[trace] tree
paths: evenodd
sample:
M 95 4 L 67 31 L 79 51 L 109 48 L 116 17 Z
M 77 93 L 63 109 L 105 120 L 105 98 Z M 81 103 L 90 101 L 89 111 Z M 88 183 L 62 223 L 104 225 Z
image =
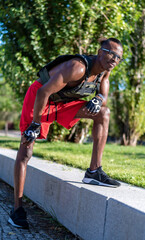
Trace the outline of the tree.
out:
M 104 34 L 107 37 L 115 36 L 121 39 L 128 36 L 134 28 L 132 26 L 138 17 L 135 3 L 129 0 L 121 2 L 114 0 L 105 1 L 75 0 L 72 1 L 62 0 L 49 1 L 45 0 L 29 0 L 25 1 L 5 0 L 6 1 L 0 0 L 0 19 L 3 38 L 3 49 L 2 62 L 1 62 L 3 73 L 7 80 L 19 95 L 20 97 L 24 95 L 28 87 L 36 78 L 37 71 L 46 63 L 61 54 L 84 53 L 88 53 L 92 54 L 96 53 L 98 46 L 97 39 Z
M 129 39 L 127 39 L 130 56 L 127 57 L 131 59 L 126 65 L 125 69 L 126 75 L 124 74 L 124 78 L 119 84 L 116 80 L 116 73 L 114 79 L 115 90 L 113 94 L 114 96 L 113 101 L 114 109 L 114 113 L 117 125 L 119 126 L 120 132 L 122 136 L 122 144 L 135 146 L 139 137 L 145 133 L 145 111 L 144 113 L 145 105 L 145 70 L 144 66 L 145 60 L 145 42 L 144 38 L 145 34 L 145 11 L 141 9 L 142 15 L 135 24 L 134 32 L 131 33 Z M 122 87 L 122 89 L 118 89 Z
M 0 102 L 0 109 L 1 121 L 4 120 L 5 122 L 5 133 L 7 136 L 8 130 L 8 124 L 10 121 L 12 122 L 17 119 L 19 118 L 20 114 L 20 105 L 19 101 L 15 99 L 15 96 L 12 90 L 8 84 L 2 80 L 0 82 L 0 97 L 1 95 Z
M 60 54 L 68 54 L 81 53 L 96 54 L 99 45 L 97 39 L 102 36 L 119 38 L 125 45 L 125 50 L 128 50 L 126 39 L 130 39 L 130 35 L 134 30 L 135 22 L 140 18 L 140 9 L 136 6 L 141 6 L 142 0 L 140 2 L 128 0 L 124 1 L 112 0 L 104 0 L 100 1 L 92 0 L 57 0 L 53 1 L 41 0 L 29 0 L 25 1 L 5 0 L 0 0 L 0 19 L 3 36 L 3 50 L 1 53 L 1 66 L 5 77 L 19 97 L 19 98 L 23 99 L 25 93 L 28 87 L 36 78 L 36 74 L 42 66 Z M 118 67 L 118 72 L 122 70 L 121 66 Z M 116 70 L 116 76 L 121 79 Z M 131 56 L 127 59 L 130 61 Z M 114 75 L 112 75 L 112 82 Z M 127 51 L 125 55 L 127 56 Z

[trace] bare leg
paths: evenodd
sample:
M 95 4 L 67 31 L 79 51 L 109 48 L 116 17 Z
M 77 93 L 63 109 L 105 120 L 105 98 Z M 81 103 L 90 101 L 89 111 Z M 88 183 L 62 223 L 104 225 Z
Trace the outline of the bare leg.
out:
M 85 111 L 83 106 L 78 112 L 75 117 L 76 118 L 88 118 L 94 120 L 92 132 L 93 140 L 93 148 L 91 161 L 90 165 L 90 169 L 93 170 L 101 166 L 103 152 L 106 142 L 108 133 L 109 121 L 110 112 L 108 108 L 106 107 L 102 107 L 100 111 L 97 115 L 89 114 L 86 108 Z
M 31 143 L 29 146 L 26 144 L 22 144 L 21 142 L 18 152 L 14 168 L 14 199 L 15 203 L 14 207 L 15 211 L 18 207 L 22 206 L 22 201 L 24 186 L 26 174 L 27 164 L 32 155 L 33 151 L 33 144 L 35 143 Z M 23 136 L 22 137 L 23 139 Z

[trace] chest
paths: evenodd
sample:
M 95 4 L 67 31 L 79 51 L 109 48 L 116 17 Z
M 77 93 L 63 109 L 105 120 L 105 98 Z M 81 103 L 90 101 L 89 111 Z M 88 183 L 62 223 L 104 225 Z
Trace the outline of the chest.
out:
M 72 81 L 68 83 L 67 82 L 66 88 L 72 88 L 77 86 L 81 83 L 85 81 L 85 75 L 83 78 L 78 80 L 79 81 Z M 87 81 L 88 82 L 94 82 L 97 77 L 97 75 L 92 75 L 94 76 L 90 76 Z

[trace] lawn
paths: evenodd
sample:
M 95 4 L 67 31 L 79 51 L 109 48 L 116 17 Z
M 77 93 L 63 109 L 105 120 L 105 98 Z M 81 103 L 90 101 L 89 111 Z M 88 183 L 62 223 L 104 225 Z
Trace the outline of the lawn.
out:
M 112 177 L 119 180 L 138 186 L 145 188 L 145 147 L 143 146 L 132 147 L 128 146 L 127 147 L 114 144 L 106 144 L 103 156 L 103 170 Z M 85 170 L 85 169 L 89 167 L 90 160 L 91 156 L 92 147 L 92 143 L 86 144 L 76 144 L 68 142 L 54 142 L 50 143 L 45 141 L 36 141 L 34 148 L 34 155 L 50 161 L 53 161 Z M 19 138 L 0 137 L 0 147 L 18 149 L 19 145 Z

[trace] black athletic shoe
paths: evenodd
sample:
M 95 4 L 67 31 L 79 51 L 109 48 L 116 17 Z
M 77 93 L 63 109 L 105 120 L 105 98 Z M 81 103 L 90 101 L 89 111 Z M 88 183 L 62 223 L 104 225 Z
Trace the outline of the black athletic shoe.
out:
M 14 211 L 14 210 L 11 211 L 10 216 L 8 220 L 9 223 L 15 227 L 28 229 L 29 227 L 27 220 L 27 216 L 25 211 L 23 207 L 19 207 L 19 208 Z
M 113 179 L 110 178 L 102 169 L 102 167 L 99 167 L 95 173 L 91 173 L 89 168 L 88 170 L 87 168 L 86 174 L 85 172 L 85 176 L 82 181 L 85 183 L 95 185 L 107 186 L 112 187 L 119 187 L 121 184 L 117 181 Z

